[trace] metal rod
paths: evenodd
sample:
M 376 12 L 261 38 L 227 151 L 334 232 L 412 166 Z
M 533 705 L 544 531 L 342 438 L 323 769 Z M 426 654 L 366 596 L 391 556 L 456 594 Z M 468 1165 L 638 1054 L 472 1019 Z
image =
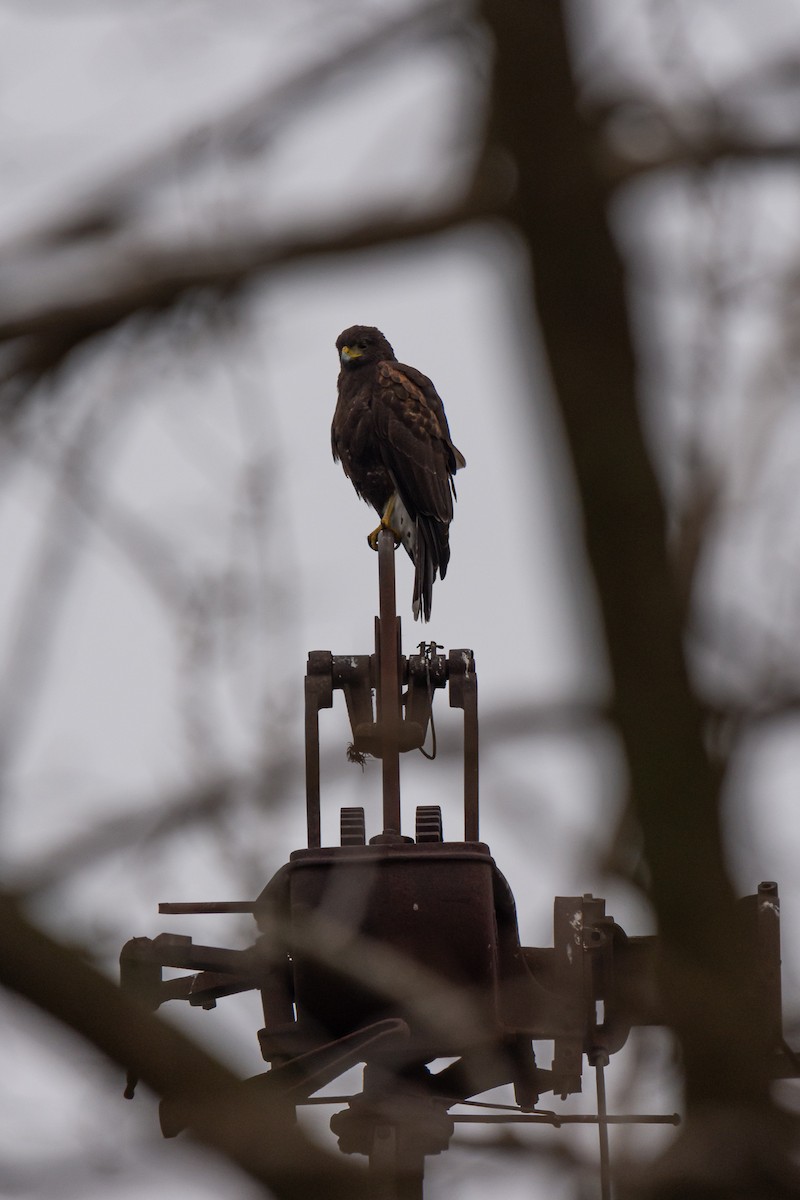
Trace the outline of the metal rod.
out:
M 569 1124 L 599 1124 L 599 1119 L 596 1114 L 573 1114 L 559 1115 L 549 1112 L 540 1112 L 528 1114 L 510 1111 L 506 1114 L 451 1114 L 453 1121 L 458 1124 L 537 1124 L 558 1127 Z M 607 1125 L 648 1124 L 668 1124 L 676 1127 L 682 1122 L 679 1113 L 672 1114 L 629 1114 L 607 1115 L 606 1120 Z M 298 1102 L 304 1105 L 337 1105 L 350 1102 L 353 1098 L 353 1094 L 314 1096 Z M 461 1104 L 471 1103 L 467 1101 L 457 1101 Z
M 609 1120 L 607 1111 L 604 1075 L 604 1067 L 608 1061 L 608 1057 L 605 1051 L 595 1051 L 592 1057 L 596 1075 L 597 1097 L 597 1109 L 600 1162 L 601 1200 L 611 1200 L 610 1158 L 609 1151 L 608 1128 Z
M 479 838 L 478 729 L 477 712 L 477 681 L 473 664 L 465 679 L 463 693 L 464 703 L 464 796 L 465 818 L 465 840 L 478 842 Z
M 424 1192 L 424 1168 L 422 1164 L 416 1171 L 404 1171 L 398 1175 L 397 1184 L 397 1200 L 423 1200 Z
M 374 1132 L 372 1151 L 369 1157 L 369 1172 L 374 1200 L 423 1200 L 424 1190 L 424 1155 L 413 1156 L 418 1161 L 408 1162 L 409 1154 L 401 1151 L 399 1144 L 399 1129 L 395 1124 L 377 1125 Z
M 331 708 L 333 703 L 333 657 L 329 651 L 309 652 L 305 684 L 305 734 L 307 819 L 309 848 L 318 848 L 321 844 L 319 719 L 319 713 L 322 708 Z
M 379 572 L 379 613 L 377 647 L 379 670 L 377 704 L 382 740 L 383 823 L 384 831 L 401 832 L 401 815 L 399 761 L 399 737 L 401 717 L 400 642 L 400 623 L 396 613 L 395 570 L 395 543 L 393 533 L 383 529 L 378 538 Z
M 315 680 L 307 674 L 305 681 L 305 748 L 306 770 L 307 826 L 307 839 L 309 848 L 318 848 L 321 844 L 320 781 L 319 711 Z
M 534 1114 L 512 1114 L 506 1115 L 495 1114 L 477 1115 L 456 1114 L 452 1116 L 453 1122 L 461 1124 L 545 1124 L 557 1127 L 569 1124 L 601 1124 L 600 1118 L 594 1114 L 572 1114 L 560 1116 L 555 1114 L 538 1113 Z M 609 1125 L 638 1124 L 667 1124 L 675 1126 L 680 1124 L 681 1119 L 679 1114 L 645 1114 L 608 1115 L 602 1123 Z M 327 1098 L 318 1102 L 333 1103 Z
M 158 913 L 163 914 L 245 914 L 253 914 L 255 907 L 255 901 L 244 901 L 194 902 L 163 902 L 158 905 Z

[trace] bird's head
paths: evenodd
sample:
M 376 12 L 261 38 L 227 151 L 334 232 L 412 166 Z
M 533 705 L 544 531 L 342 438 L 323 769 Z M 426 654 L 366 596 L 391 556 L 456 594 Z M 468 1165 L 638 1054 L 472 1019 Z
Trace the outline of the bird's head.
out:
M 385 360 L 394 361 L 395 357 L 392 347 L 380 330 L 374 327 L 356 325 L 344 330 L 337 339 L 336 344 L 342 368 L 349 369 Z

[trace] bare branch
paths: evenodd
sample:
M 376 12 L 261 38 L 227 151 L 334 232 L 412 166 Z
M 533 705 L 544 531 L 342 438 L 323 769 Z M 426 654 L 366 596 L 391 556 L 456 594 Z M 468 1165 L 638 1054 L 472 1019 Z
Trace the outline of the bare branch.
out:
M 139 312 L 164 310 L 190 290 L 207 289 L 226 292 L 241 287 L 267 271 L 310 258 L 323 258 L 426 238 L 492 214 L 497 206 L 477 188 L 471 195 L 427 212 L 398 217 L 396 210 L 364 216 L 348 227 L 319 234 L 301 230 L 279 236 L 269 235 L 222 239 L 203 245 L 172 246 L 158 249 L 124 235 L 88 250 L 66 268 L 57 254 L 48 254 L 43 262 L 0 262 L 0 342 L 11 343 L 4 361 L 0 359 L 0 385 L 23 376 L 37 376 L 55 367 L 81 342 Z
M 0 895 L 0 982 L 77 1032 L 123 1070 L 130 1070 L 157 1094 L 176 1102 L 196 1137 L 218 1151 L 281 1200 L 306 1200 L 310 1194 L 323 1200 L 368 1200 L 372 1192 L 362 1172 L 307 1140 L 294 1122 L 293 1115 L 276 1098 L 256 1089 L 244 1089 L 240 1080 L 221 1064 L 174 1029 L 145 1010 L 85 962 L 31 924 L 8 898 Z
M 743 964 L 729 936 L 736 910 L 720 838 L 717 777 L 704 748 L 701 709 L 691 687 L 684 658 L 681 611 L 666 547 L 666 519 L 658 485 L 646 451 L 637 408 L 637 369 L 627 315 L 624 268 L 611 235 L 606 214 L 607 189 L 597 174 L 590 133 L 580 116 L 569 58 L 562 5 L 541 0 L 524 5 L 488 0 L 483 5 L 496 37 L 495 136 L 513 150 L 520 172 L 519 228 L 533 255 L 535 296 L 550 369 L 573 458 L 582 505 L 587 555 L 596 580 L 614 683 L 614 710 L 627 757 L 635 809 L 642 829 L 659 923 L 665 1005 L 684 1049 L 689 1115 L 711 1105 L 738 1115 L 742 1109 L 769 1112 L 765 1049 L 758 1045 Z
M 692 139 L 678 138 L 672 129 L 667 146 L 654 143 L 652 155 L 646 151 L 639 154 L 626 153 L 619 145 L 619 139 L 604 137 L 600 145 L 597 157 L 605 180 L 612 186 L 621 186 L 645 175 L 663 171 L 707 170 L 723 162 L 733 162 L 757 166 L 771 163 L 800 165 L 800 141 L 796 138 L 783 138 L 749 137 L 739 131 L 716 132 L 711 129 L 706 136 Z
M 348 29 L 346 48 L 337 43 L 331 50 L 326 43 L 322 53 L 287 79 L 276 83 L 270 78 L 243 101 L 237 101 L 227 112 L 210 115 L 143 156 L 105 182 L 95 184 L 86 196 L 76 201 L 51 221 L 30 231 L 25 240 L 27 247 L 54 247 L 60 242 L 78 241 L 87 246 L 93 238 L 102 239 L 122 227 L 135 207 L 144 202 L 158 184 L 179 170 L 184 177 L 207 159 L 209 153 L 246 157 L 258 152 L 280 131 L 281 125 L 297 119 L 298 113 L 319 99 L 326 89 L 356 68 L 361 72 L 388 50 L 397 51 L 398 44 L 447 35 L 462 29 L 470 14 L 466 4 L 453 4 L 451 0 L 439 0 L 383 20 L 354 39 Z
M 75 345 L 137 313 L 162 311 L 190 290 L 205 289 L 226 292 L 242 286 L 265 270 L 309 257 L 348 252 L 434 234 L 491 211 L 492 206 L 475 194 L 427 213 L 367 212 L 350 226 L 318 233 L 304 229 L 275 234 L 215 235 L 205 242 L 161 245 L 148 241 L 137 227 L 136 209 L 150 198 L 162 176 L 180 169 L 183 179 L 210 151 L 246 155 L 255 152 L 331 82 L 405 40 L 449 36 L 467 28 L 472 18 L 467 8 L 441 0 L 368 29 L 359 40 L 325 53 L 280 84 L 270 83 L 225 114 L 196 127 L 131 166 L 64 215 L 0 250 L 0 342 L 9 343 L 0 362 L 0 386 L 14 380 L 25 383 L 57 367 Z

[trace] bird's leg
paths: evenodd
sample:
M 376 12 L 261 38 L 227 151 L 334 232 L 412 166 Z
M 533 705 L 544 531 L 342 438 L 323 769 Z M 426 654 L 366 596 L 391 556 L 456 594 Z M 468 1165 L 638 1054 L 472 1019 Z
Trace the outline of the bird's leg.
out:
M 368 542 L 371 548 L 376 551 L 378 550 L 378 540 L 380 533 L 384 530 L 391 532 L 395 540 L 395 545 L 399 544 L 401 540 L 401 534 L 391 526 L 391 522 L 397 493 L 393 493 L 386 505 L 379 526 L 368 535 Z

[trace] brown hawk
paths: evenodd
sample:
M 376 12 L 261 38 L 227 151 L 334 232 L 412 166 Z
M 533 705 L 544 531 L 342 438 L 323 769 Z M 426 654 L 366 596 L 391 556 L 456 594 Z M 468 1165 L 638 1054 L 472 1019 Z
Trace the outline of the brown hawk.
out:
M 380 529 L 388 528 L 405 547 L 415 565 L 413 600 L 414 617 L 430 618 L 433 583 L 437 573 L 444 579 L 450 555 L 449 526 L 453 516 L 454 473 L 467 463 L 451 439 L 443 404 L 431 381 L 417 369 L 398 362 L 389 342 L 376 327 L 354 325 L 341 333 L 336 342 L 341 367 L 338 379 L 338 399 L 332 425 L 333 459 L 340 460 L 357 493 L 375 508 L 382 520 L 368 540 L 375 550 Z

